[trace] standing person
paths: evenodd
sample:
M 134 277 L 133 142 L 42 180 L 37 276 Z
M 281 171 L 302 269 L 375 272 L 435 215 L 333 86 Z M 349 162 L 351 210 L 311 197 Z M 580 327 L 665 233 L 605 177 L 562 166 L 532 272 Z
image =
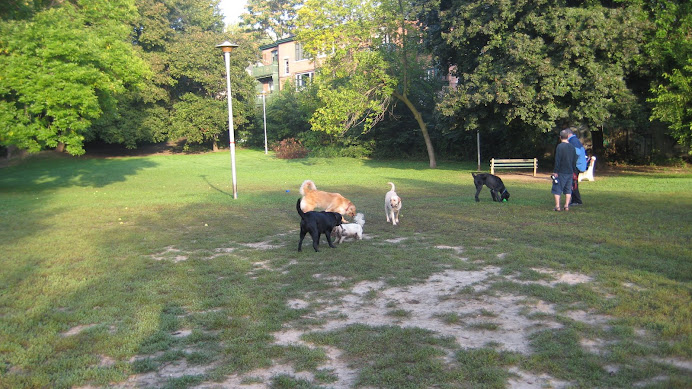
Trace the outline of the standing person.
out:
M 560 144 L 556 147 L 555 156 L 555 160 L 553 178 L 553 184 L 551 190 L 555 200 L 555 211 L 561 211 L 560 204 L 561 194 L 565 194 L 565 198 L 564 207 L 565 211 L 569 211 L 569 205 L 571 200 L 573 175 L 576 169 L 576 149 L 568 140 L 570 131 L 565 129 L 560 132 Z
M 578 137 L 574 134 L 574 130 L 572 128 L 568 128 L 569 135 L 568 142 L 574 146 L 576 150 L 577 157 L 576 158 L 576 170 L 573 175 L 572 192 L 571 202 L 570 205 L 579 205 L 583 204 L 578 187 L 578 173 L 586 171 L 587 167 L 587 159 L 585 150 L 583 146 Z

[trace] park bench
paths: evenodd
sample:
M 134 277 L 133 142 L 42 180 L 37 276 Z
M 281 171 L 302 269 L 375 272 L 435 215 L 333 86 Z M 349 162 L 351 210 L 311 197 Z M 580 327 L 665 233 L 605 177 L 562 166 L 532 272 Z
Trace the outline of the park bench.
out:
M 536 176 L 537 168 L 537 158 L 529 159 L 500 159 L 492 158 L 490 164 L 491 170 L 491 174 L 494 174 L 496 168 L 509 169 L 532 168 L 534 177 Z

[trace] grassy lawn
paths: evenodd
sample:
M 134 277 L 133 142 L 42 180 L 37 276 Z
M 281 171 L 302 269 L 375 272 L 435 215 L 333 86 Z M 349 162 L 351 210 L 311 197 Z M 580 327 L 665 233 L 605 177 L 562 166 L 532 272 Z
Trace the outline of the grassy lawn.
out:
M 692 170 L 620 170 L 580 184 L 584 205 L 567 212 L 553 212 L 548 178 L 499 172 L 512 196 L 508 203 L 493 203 L 486 187 L 476 204 L 471 174 L 476 164 L 442 163 L 431 171 L 425 161 L 375 161 L 344 159 L 279 160 L 258 151 L 238 150 L 238 200 L 232 200 L 229 153 L 93 159 L 41 155 L 0 170 L 0 388 L 68 387 L 240 387 L 309 388 L 380 387 L 384 388 L 549 387 L 692 387 Z M 302 254 L 297 252 L 299 218 L 294 208 L 304 179 L 313 179 L 319 189 L 342 193 L 365 215 L 365 240 L 345 242 L 331 250 L 323 240 L 318 254 L 307 237 Z M 383 204 L 391 180 L 404 202 L 398 227 L 386 223 Z

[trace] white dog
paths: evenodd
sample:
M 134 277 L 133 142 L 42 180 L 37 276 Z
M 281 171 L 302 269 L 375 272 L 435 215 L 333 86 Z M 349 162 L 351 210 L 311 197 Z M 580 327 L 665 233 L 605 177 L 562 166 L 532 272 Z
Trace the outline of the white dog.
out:
M 393 225 L 397 225 L 399 221 L 399 213 L 402 207 L 402 201 L 395 191 L 395 186 L 392 182 L 388 182 L 391 186 L 391 190 L 386 193 L 385 200 L 385 211 L 387 222 L 390 222 L 390 218 Z
M 354 219 L 354 223 L 342 224 L 334 228 L 338 242 L 338 243 L 342 243 L 346 238 L 350 237 L 358 240 L 362 240 L 363 234 L 364 216 L 362 213 L 358 213 Z

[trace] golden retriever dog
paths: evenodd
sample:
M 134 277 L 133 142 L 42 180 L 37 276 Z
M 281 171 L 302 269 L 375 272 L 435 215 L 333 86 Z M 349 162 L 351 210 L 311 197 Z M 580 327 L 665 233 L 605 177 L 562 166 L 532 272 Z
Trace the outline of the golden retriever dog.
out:
M 307 212 L 312 211 L 317 208 L 320 208 L 328 212 L 335 212 L 352 217 L 356 216 L 356 208 L 353 203 L 338 193 L 332 193 L 318 190 L 312 180 L 305 180 L 300 187 L 300 194 L 303 196 L 300 203 L 300 206 L 303 212 Z

